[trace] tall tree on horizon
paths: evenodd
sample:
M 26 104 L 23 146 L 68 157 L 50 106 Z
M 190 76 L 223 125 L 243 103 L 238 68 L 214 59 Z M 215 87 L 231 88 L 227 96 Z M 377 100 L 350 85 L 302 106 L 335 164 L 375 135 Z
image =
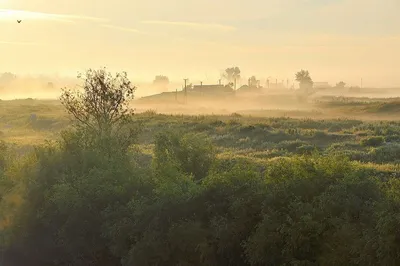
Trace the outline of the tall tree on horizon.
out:
M 153 83 L 154 86 L 158 88 L 163 90 L 167 90 L 168 86 L 170 82 L 168 77 L 163 75 L 157 75 L 154 80 Z
M 341 81 L 338 83 L 337 83 L 335 87 L 338 88 L 343 88 L 341 89 L 345 88 L 346 84 L 345 82 Z
M 234 83 L 234 82 L 239 80 L 241 76 L 241 72 L 239 67 L 231 67 L 226 69 L 225 68 L 224 74 L 223 72 L 222 77 L 228 81 L 228 83 Z
M 307 93 L 308 91 L 308 90 L 312 88 L 314 83 L 309 73 L 309 71 L 303 70 L 302 70 L 296 73 L 296 82 L 297 80 L 300 84 L 300 89 L 305 90 Z

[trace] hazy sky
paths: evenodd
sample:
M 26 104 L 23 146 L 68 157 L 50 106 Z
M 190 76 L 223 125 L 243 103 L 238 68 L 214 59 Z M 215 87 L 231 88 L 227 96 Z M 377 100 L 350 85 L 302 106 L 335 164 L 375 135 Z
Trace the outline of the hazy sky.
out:
M 314 80 L 335 82 L 343 79 L 350 84 L 358 85 L 362 76 L 366 84 L 400 85 L 400 0 L 200 0 L 7 0 L 0 0 L 0 72 L 9 71 L 20 73 L 47 73 L 72 74 L 90 67 L 108 66 L 112 71 L 127 70 L 130 77 L 138 79 L 151 79 L 157 74 L 164 74 L 175 80 L 188 77 L 194 80 L 216 80 L 223 69 L 230 66 L 240 66 L 244 76 L 256 75 L 264 78 L 293 79 L 294 73 L 302 68 L 309 70 Z M 16 24 L 16 19 L 23 19 L 21 24 Z

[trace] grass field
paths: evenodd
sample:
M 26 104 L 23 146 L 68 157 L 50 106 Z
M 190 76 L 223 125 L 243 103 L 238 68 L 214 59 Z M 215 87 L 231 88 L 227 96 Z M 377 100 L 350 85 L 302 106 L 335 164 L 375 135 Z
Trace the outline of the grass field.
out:
M 367 99 L 326 97 L 317 100 L 309 106 L 311 111 L 303 110 L 245 110 L 225 115 L 209 114 L 186 115 L 182 114 L 161 114 L 140 104 L 136 105 L 139 110 L 136 115 L 136 119 L 144 123 L 143 131 L 139 139 L 139 145 L 144 149 L 149 150 L 156 134 L 167 129 L 179 130 L 183 134 L 190 132 L 203 133 L 210 137 L 218 148 L 220 156 L 228 154 L 247 157 L 254 159 L 270 159 L 275 157 L 295 155 L 317 151 L 327 155 L 334 154 L 344 154 L 352 159 L 365 163 L 383 163 L 396 164 L 400 158 L 395 156 L 400 154 L 400 121 L 395 120 L 400 113 L 400 102 L 396 99 Z M 58 101 L 29 100 L 0 101 L 0 129 L 1 139 L 9 143 L 13 143 L 22 148 L 44 143 L 45 141 L 57 139 L 60 131 L 68 127 L 70 119 Z M 352 119 L 348 116 L 357 116 L 361 119 Z M 331 119 L 333 113 L 340 118 Z M 33 113 L 37 118 L 30 118 Z M 190 110 L 194 112 L 200 110 Z

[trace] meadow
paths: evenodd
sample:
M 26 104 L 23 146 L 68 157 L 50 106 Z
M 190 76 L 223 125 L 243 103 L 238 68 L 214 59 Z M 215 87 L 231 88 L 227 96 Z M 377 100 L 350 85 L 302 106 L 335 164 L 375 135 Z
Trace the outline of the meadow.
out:
M 138 133 L 124 145 L 118 136 L 94 146 L 89 133 L 72 131 L 70 118 L 59 101 L 24 100 L 0 101 L 0 137 L 2 141 L 0 157 L 0 230 L 2 258 L 11 265 L 58 265 L 314 265 L 398 265 L 400 261 L 399 225 L 400 191 L 399 175 L 400 149 L 400 102 L 397 98 L 382 99 L 332 97 L 318 97 L 302 109 L 286 109 L 244 110 L 226 114 L 177 114 L 181 107 L 171 114 L 148 109 L 157 105 L 131 104 L 140 109 L 132 121 Z

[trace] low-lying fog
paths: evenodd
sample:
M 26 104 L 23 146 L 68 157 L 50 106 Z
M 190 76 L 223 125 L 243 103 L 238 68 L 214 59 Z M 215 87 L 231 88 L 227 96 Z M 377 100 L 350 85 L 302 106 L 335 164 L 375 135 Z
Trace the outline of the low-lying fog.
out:
M 175 84 L 171 83 L 168 85 L 169 93 L 161 93 L 166 91 L 155 86 L 151 83 L 134 83 L 137 87 L 135 94 L 135 100 L 133 106 L 137 112 L 144 112 L 149 110 L 153 110 L 159 113 L 180 114 L 221 114 L 244 113 L 248 112 L 253 113 L 265 110 L 296 111 L 300 115 L 301 111 L 308 112 L 314 112 L 316 109 L 314 105 L 298 102 L 298 90 L 282 89 L 265 90 L 263 94 L 252 94 L 237 92 L 236 95 L 224 96 L 202 95 L 199 97 L 190 93 L 189 92 L 186 105 L 182 89 L 182 84 Z M 0 99 L 5 100 L 35 98 L 33 99 L 56 99 L 60 96 L 61 88 L 66 87 L 73 88 L 77 88 L 78 81 L 76 79 L 36 77 L 37 78 L 27 77 L 23 78 L 15 78 L 6 82 L 0 82 Z M 331 89 L 320 90 L 310 96 L 308 102 L 311 102 L 324 96 L 333 96 L 377 98 L 391 98 L 400 97 L 400 89 L 390 88 L 363 88 L 358 92 L 353 92 L 347 88 L 342 89 L 338 88 L 329 88 Z M 178 90 L 178 95 L 174 94 L 176 87 Z M 279 115 L 285 115 L 285 113 L 279 113 Z

